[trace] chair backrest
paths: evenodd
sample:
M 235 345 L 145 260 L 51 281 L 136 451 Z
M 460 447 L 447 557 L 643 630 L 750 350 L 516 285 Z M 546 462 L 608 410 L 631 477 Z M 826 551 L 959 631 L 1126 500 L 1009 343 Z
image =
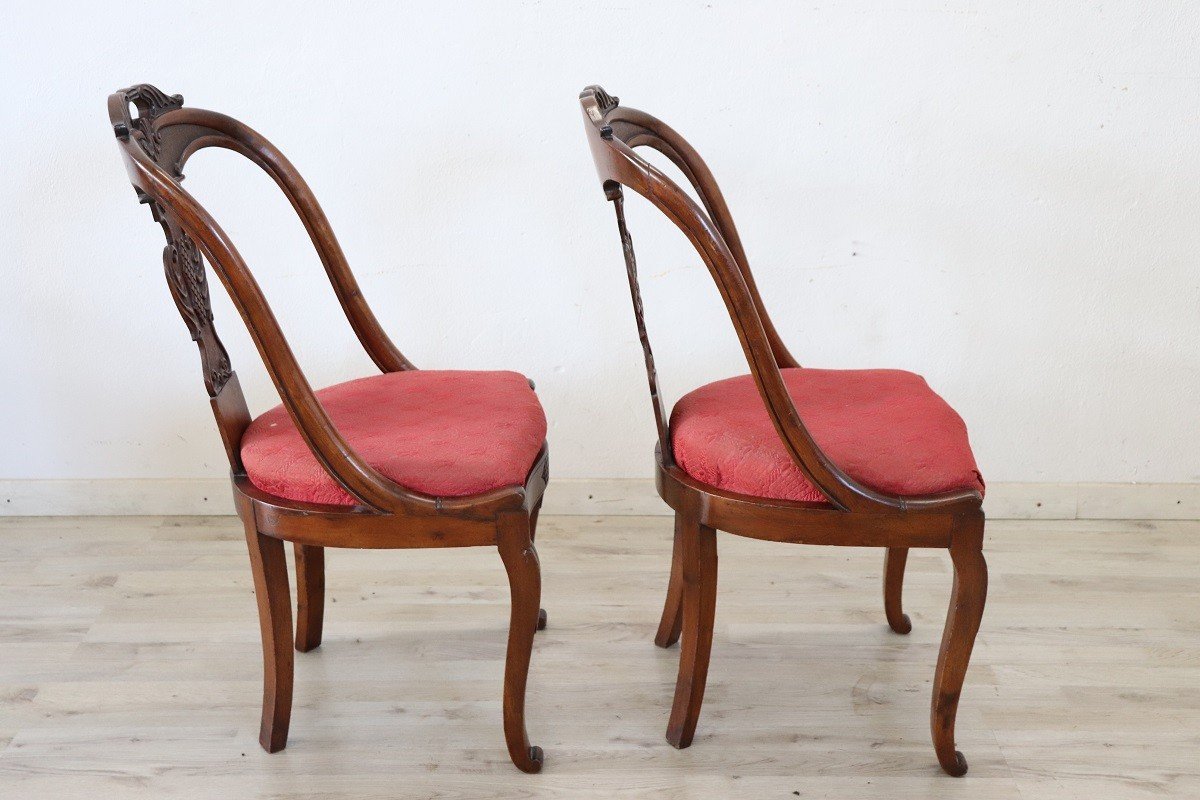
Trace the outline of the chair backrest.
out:
M 432 507 L 436 500 L 404 489 L 371 468 L 341 437 L 315 396 L 259 286 L 238 251 L 209 213 L 181 185 L 184 165 L 193 153 L 207 147 L 223 147 L 240 153 L 266 171 L 293 204 L 317 250 L 342 307 L 365 350 L 383 373 L 415 369 L 386 335 L 364 299 L 328 221 L 308 186 L 290 163 L 269 141 L 242 123 L 216 112 L 184 107 L 183 98 L 144 84 L 113 93 L 108 100 L 109 115 L 131 181 L 141 202 L 149 204 L 154 220 L 162 225 L 167 241 L 163 257 L 168 286 L 193 339 L 199 346 L 204 380 L 234 475 L 243 474 L 240 453 L 241 438 L 250 420 L 245 400 L 225 348 L 215 330 L 204 260 L 208 261 L 223 284 L 246 325 L 287 410 L 319 461 L 334 479 L 365 506 L 382 511 L 412 510 L 414 505 Z
M 779 369 L 798 366 L 774 327 L 755 284 L 740 238 L 718 185 L 701 157 L 676 131 L 648 113 L 619 105 L 618 99 L 598 86 L 589 86 L 580 95 L 585 130 L 596 168 L 607 198 L 615 203 L 639 334 L 642 342 L 658 433 L 661 458 L 666 466 L 674 464 L 667 413 L 658 389 L 656 369 L 645 326 L 632 242 L 624 220 L 622 187 L 628 187 L 658 208 L 687 236 L 704 261 L 720 291 L 761 396 L 776 429 L 797 465 L 833 505 L 844 510 L 883 511 L 911 507 L 924 501 L 885 495 L 857 482 L 832 462 L 812 439 L 789 395 Z M 634 148 L 649 146 L 669 159 L 687 178 L 702 203 L 702 207 L 665 174 L 635 152 Z

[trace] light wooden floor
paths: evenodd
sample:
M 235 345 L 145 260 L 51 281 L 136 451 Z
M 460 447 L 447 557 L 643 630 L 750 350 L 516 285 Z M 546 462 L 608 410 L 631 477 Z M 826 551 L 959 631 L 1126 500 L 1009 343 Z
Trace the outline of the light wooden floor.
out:
M 247 556 L 239 525 L 233 518 L 0 520 L 0 798 L 302 798 L 492 797 L 1021 798 L 1028 800 L 1200 797 L 1200 523 L 991 522 L 987 538 L 992 590 L 959 715 L 959 744 L 972 768 L 964 780 L 941 775 L 927 735 L 930 683 L 949 590 L 949 561 L 941 552 L 913 551 L 905 600 L 915 628 L 907 638 L 888 632 L 880 598 L 881 551 L 774 545 L 720 535 L 720 592 L 709 690 L 693 747 L 675 752 L 663 739 L 678 653 L 651 645 L 669 562 L 669 518 L 543 518 L 538 538 L 551 626 L 535 642 L 528 713 L 531 739 L 547 751 L 542 775 L 520 775 L 507 760 L 499 719 L 508 594 L 499 557 L 491 550 L 330 553 L 325 644 L 297 658 L 296 706 L 288 750 L 270 757 L 257 746 L 260 652 Z

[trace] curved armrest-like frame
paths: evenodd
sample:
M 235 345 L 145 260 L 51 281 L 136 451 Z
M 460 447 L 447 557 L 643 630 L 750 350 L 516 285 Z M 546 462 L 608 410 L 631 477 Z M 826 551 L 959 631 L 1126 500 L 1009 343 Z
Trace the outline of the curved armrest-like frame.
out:
M 209 261 L 244 320 L 286 409 L 318 461 L 343 488 L 370 510 L 392 513 L 429 513 L 441 508 L 442 501 L 401 487 L 370 466 L 343 438 L 314 394 L 263 293 L 235 246 L 208 212 L 181 185 L 183 165 L 194 152 L 215 145 L 241 153 L 266 171 L 284 192 L 302 220 L 318 252 L 345 313 L 364 348 L 384 373 L 415 368 L 387 337 L 365 300 L 326 218 L 309 187 L 283 155 L 261 135 L 229 117 L 209 111 L 183 108 L 182 96 L 168 96 L 150 85 L 138 85 L 109 96 L 109 113 L 131 182 L 142 201 L 150 204 L 169 241 L 163 258 L 171 291 L 201 351 L 205 380 L 235 475 L 243 473 L 239 453 L 241 436 L 250 418 L 224 348 L 213 328 L 211 306 L 201 253 Z M 130 104 L 137 106 L 138 116 L 131 116 Z
M 876 512 L 945 506 L 981 501 L 978 492 L 955 492 L 927 497 L 901 497 L 884 494 L 859 483 L 834 464 L 816 443 L 802 421 L 783 382 L 780 368 L 798 366 L 776 332 L 757 290 L 738 234 L 713 176 L 696 151 L 675 131 L 647 113 L 619 106 L 617 99 L 595 85 L 580 93 L 585 130 L 599 177 L 610 199 L 620 202 L 620 187 L 626 186 L 651 202 L 685 234 L 702 257 L 718 287 L 740 341 L 757 386 L 776 429 L 794 461 L 834 506 L 842 510 Z M 684 173 L 703 202 L 703 209 L 665 174 L 637 154 L 633 148 L 647 145 L 664 154 Z M 669 431 L 660 427 L 660 447 L 665 459 L 670 452 Z

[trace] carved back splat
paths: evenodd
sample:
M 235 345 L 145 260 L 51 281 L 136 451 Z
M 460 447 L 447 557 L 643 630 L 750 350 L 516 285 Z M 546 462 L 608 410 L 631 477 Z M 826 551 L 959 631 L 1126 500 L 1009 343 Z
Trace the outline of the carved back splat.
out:
M 883 494 L 857 482 L 830 460 L 812 438 L 796 410 L 779 369 L 798 366 L 775 329 L 756 286 L 740 238 L 717 183 L 701 157 L 684 138 L 660 120 L 644 112 L 619 105 L 618 99 L 595 85 L 579 94 L 588 142 L 606 197 L 617 205 L 618 218 L 659 433 L 661 458 L 666 467 L 673 461 L 668 418 L 658 390 L 653 358 L 645 330 L 631 241 L 623 220 L 623 187 L 627 187 L 651 202 L 687 236 L 706 264 L 723 299 L 763 402 L 783 443 L 797 465 L 836 509 L 872 511 L 903 508 L 911 501 Z M 636 147 L 649 146 L 666 156 L 685 176 L 701 201 L 699 205 L 668 176 L 634 152 Z
M 299 366 L 260 288 L 239 253 L 210 214 L 181 186 L 183 168 L 190 156 L 204 147 L 221 147 L 237 152 L 262 168 L 280 187 L 304 223 L 346 315 L 366 351 L 382 372 L 392 372 L 414 368 L 386 335 L 367 304 L 324 213 L 302 177 L 271 142 L 238 121 L 216 112 L 184 107 L 183 98 L 142 83 L 109 96 L 109 115 L 131 181 L 141 201 L 150 205 L 154 219 L 160 223 L 168 240 L 163 257 L 168 285 L 177 306 L 200 351 L 204 380 L 234 474 L 241 475 L 240 442 L 250 417 L 227 351 L 215 331 L 205 261 L 220 279 L 246 325 L 287 410 L 319 462 L 339 484 L 367 508 L 388 511 L 437 508 L 433 499 L 400 488 L 362 460 L 333 426 Z
M 152 216 L 163 228 L 167 241 L 163 254 L 164 269 L 169 289 L 192 338 L 200 350 L 204 383 L 210 397 L 217 397 L 233 374 L 228 354 L 215 329 L 208 281 L 201 251 L 184 229 L 177 218 L 147 194 L 138 190 L 139 199 L 150 206 Z M 184 99 L 179 95 L 169 96 L 152 86 L 144 84 L 124 90 L 124 119 L 113 126 L 116 134 L 122 140 L 134 139 L 147 156 L 177 180 L 183 179 L 179 162 L 164 163 L 162 136 L 155 123 L 165 112 L 182 108 Z M 134 118 L 129 113 L 130 103 L 138 109 L 138 116 Z
M 612 183 L 606 186 L 606 196 L 613 202 L 626 265 L 627 275 L 640 343 L 642 348 L 661 454 L 664 464 L 674 464 L 673 452 L 670 442 L 666 409 L 660 390 L 653 352 L 645 322 L 644 309 L 637 269 L 636 256 L 624 213 L 624 199 L 620 184 Z
M 164 269 L 171 293 L 193 339 L 200 349 L 204 382 L 211 398 L 219 396 L 233 373 L 228 354 L 215 329 L 209 289 L 202 254 L 193 239 L 157 204 L 151 203 L 152 214 L 163 226 L 168 242 L 163 252 Z

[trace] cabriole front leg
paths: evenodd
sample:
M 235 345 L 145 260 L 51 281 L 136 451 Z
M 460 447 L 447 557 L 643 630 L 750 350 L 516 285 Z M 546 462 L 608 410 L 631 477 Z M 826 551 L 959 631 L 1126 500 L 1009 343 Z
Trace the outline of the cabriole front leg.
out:
M 961 692 L 977 632 L 980 626 L 987 593 L 987 567 L 982 551 L 983 519 L 982 515 L 954 534 L 950 550 L 954 571 L 953 590 L 935 674 L 931 711 L 931 732 L 939 763 L 948 774 L 956 777 L 966 774 L 968 767 L 965 757 L 955 749 L 955 722 Z
M 507 571 L 511 593 L 511 612 L 505 673 L 503 707 L 505 737 L 511 759 L 518 768 L 527 773 L 540 772 L 545 756 L 541 748 L 530 744 L 525 725 L 525 701 L 527 680 L 534 636 L 541 619 L 540 603 L 541 585 L 539 559 L 531 537 L 531 520 L 526 514 L 515 512 L 502 515 L 498 523 L 498 549 Z

